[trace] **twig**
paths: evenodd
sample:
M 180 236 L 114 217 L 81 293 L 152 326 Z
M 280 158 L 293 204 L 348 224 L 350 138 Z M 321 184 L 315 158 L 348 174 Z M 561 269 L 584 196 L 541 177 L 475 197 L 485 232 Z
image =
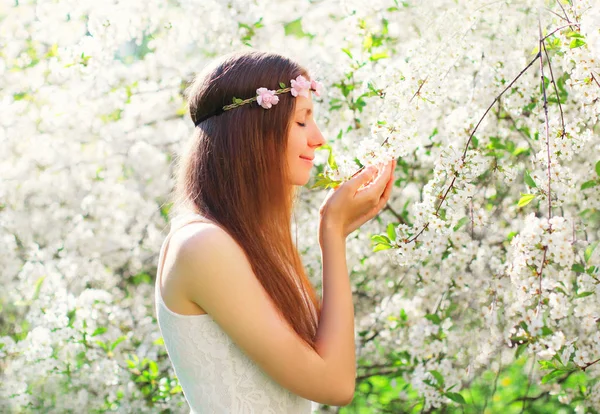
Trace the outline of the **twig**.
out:
M 544 72 L 543 65 L 543 57 L 540 52 L 545 48 L 542 36 L 541 21 L 538 17 L 539 32 L 540 68 L 541 73 L 540 75 L 543 94 L 544 106 L 545 128 L 547 155 L 548 195 L 548 208 L 549 234 L 553 231 L 549 220 L 552 218 L 551 191 L 551 171 L 550 169 L 551 159 L 549 143 L 549 130 L 548 107 L 547 97 L 546 93 Z M 539 281 L 538 298 L 538 302 L 536 310 L 536 316 L 538 315 L 541 308 L 542 298 L 542 273 L 544 268 L 548 246 L 544 246 L 544 253 L 541 266 L 538 275 Z
M 527 396 L 530 388 L 533 370 L 535 366 L 536 359 L 536 355 L 534 355 L 529 375 L 528 377 L 528 381 L 526 390 L 525 395 L 523 399 L 523 404 L 521 412 L 521 414 L 525 412 L 526 403 L 528 398 Z
M 582 367 L 579 367 L 584 371 L 592 365 L 600 361 L 600 358 L 592 362 L 587 363 L 587 364 Z
M 390 212 L 401 224 L 406 224 L 406 223 L 403 217 L 399 214 L 388 204 L 386 204 L 384 208 L 384 210 L 386 210 Z
M 427 81 L 429 76 L 427 76 L 420 84 L 417 90 L 414 95 L 413 95 L 409 101 L 409 103 L 419 94 L 423 86 L 426 82 Z
M 600 83 L 598 81 L 595 77 L 593 72 L 590 73 L 592 78 L 596 83 L 600 88 Z
M 577 23 L 569 23 L 569 24 L 562 26 L 556 29 L 549 34 L 542 38 L 542 41 L 544 41 L 549 37 L 555 33 L 563 29 L 568 27 L 573 26 L 579 27 L 580 25 Z
M 542 261 L 539 272 L 537 272 L 537 276 L 539 280 L 539 286 L 537 294 L 538 296 L 538 302 L 535 314 L 536 318 L 539 313 L 541 307 L 542 299 L 542 278 L 543 270 L 545 265 L 547 252 L 548 250 L 548 246 L 544 246 L 543 250 L 544 250 Z
M 473 240 L 474 234 L 474 227 L 473 208 L 473 197 L 471 197 L 470 202 L 470 209 L 471 227 L 471 237 Z
M 495 394 L 499 377 L 502 370 L 502 364 L 500 359 L 500 361 L 498 371 L 495 378 L 494 383 L 493 389 L 491 395 L 489 399 L 493 401 L 493 398 Z M 489 397 L 486 397 L 485 402 L 483 408 L 481 412 L 484 413 L 488 403 L 488 398 Z
M 562 125 L 561 138 L 564 138 L 566 134 L 566 130 L 563 111 L 558 90 L 553 73 L 550 59 L 547 51 L 545 46 L 545 42 L 542 42 L 543 47 L 546 57 L 548 64 L 551 77 L 551 81 L 554 87 L 560 112 L 561 124 Z
M 546 8 L 546 10 L 555 15 L 561 19 L 565 20 L 565 21 L 569 22 L 569 20 L 563 16 L 562 16 L 550 9 Z
M 561 3 L 560 4 L 560 0 L 557 0 L 557 3 L 563 12 L 565 16 L 566 22 L 567 20 L 570 24 L 571 23 L 566 12 L 563 7 Z

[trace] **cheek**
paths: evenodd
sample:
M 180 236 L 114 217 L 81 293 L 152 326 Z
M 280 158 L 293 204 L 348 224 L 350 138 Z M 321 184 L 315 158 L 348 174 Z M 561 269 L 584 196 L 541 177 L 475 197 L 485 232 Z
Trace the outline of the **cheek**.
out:
M 305 140 L 301 134 L 295 133 L 290 138 L 288 142 L 288 156 L 290 159 L 297 158 L 302 155 L 305 148 Z

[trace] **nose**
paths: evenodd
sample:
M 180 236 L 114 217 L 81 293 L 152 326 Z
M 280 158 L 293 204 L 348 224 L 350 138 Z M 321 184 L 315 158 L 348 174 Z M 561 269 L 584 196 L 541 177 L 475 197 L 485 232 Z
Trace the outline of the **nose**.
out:
M 321 132 L 317 125 L 316 127 L 315 125 L 315 131 L 311 134 L 309 142 L 309 146 L 317 148 L 323 146 L 326 142 L 324 137 Z

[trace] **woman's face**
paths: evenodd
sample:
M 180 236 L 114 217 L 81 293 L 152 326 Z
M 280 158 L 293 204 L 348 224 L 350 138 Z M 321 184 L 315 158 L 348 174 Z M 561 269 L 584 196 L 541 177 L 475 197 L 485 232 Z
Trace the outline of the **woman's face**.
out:
M 294 185 L 303 186 L 308 182 L 313 164 L 314 155 L 317 148 L 325 144 L 325 140 L 313 118 L 313 110 L 312 95 L 310 92 L 308 98 L 301 96 L 295 97 L 295 111 L 292 115 L 292 123 L 288 136 L 287 157 L 287 161 L 289 168 L 291 184 Z

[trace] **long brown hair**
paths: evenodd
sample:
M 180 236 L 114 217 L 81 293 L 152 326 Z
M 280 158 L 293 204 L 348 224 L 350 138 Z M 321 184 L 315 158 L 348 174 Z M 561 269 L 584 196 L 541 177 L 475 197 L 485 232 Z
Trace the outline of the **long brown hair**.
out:
M 296 100 L 290 93 L 278 94 L 279 102 L 270 109 L 263 109 L 254 102 L 210 117 L 198 124 L 186 150 L 178 161 L 175 191 L 175 204 L 192 210 L 212 220 L 228 232 L 243 249 L 258 279 L 281 314 L 305 342 L 315 350 L 315 339 L 321 307 L 314 288 L 308 278 L 291 234 L 291 220 L 294 198 L 294 187 L 289 183 L 286 156 L 287 140 Z M 231 53 L 215 60 L 196 76 L 185 92 L 192 121 L 197 121 L 231 103 L 234 97 L 244 99 L 256 96 L 256 89 L 260 87 L 277 90 L 281 81 L 289 86 L 290 80 L 302 75 L 308 78 L 308 72 L 297 63 L 281 55 L 257 51 Z

